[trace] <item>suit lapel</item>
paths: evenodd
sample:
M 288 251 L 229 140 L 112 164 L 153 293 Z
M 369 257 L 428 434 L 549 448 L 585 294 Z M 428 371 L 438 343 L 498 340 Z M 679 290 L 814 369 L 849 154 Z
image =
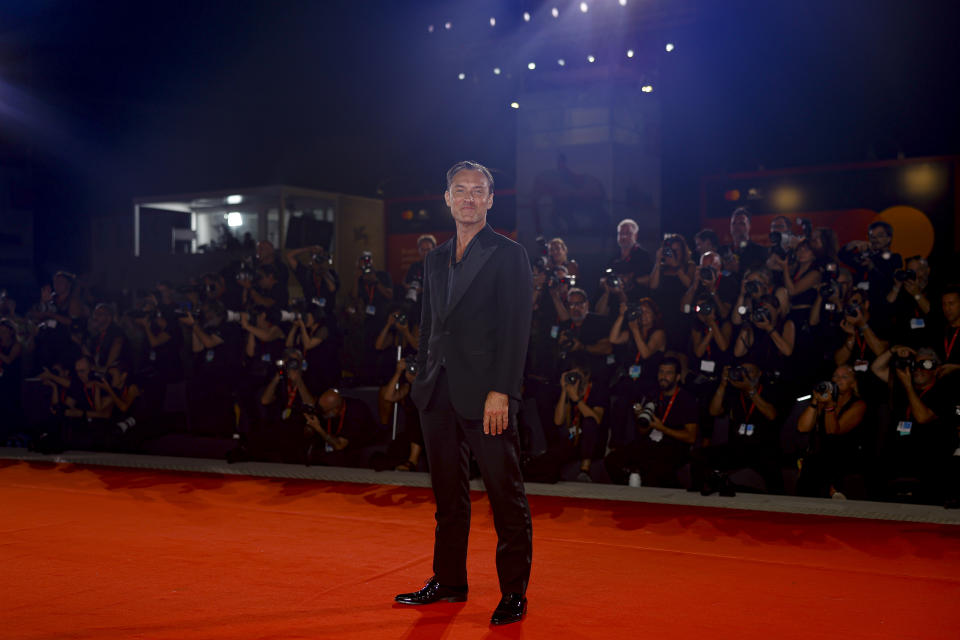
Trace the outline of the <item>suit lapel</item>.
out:
M 431 297 L 431 303 L 437 310 L 441 318 L 445 318 L 447 311 L 447 292 L 448 272 L 451 255 L 454 250 L 454 244 L 452 239 L 440 245 L 431 255 L 430 282 L 432 292 Z
M 491 229 L 487 225 L 479 233 L 476 246 L 471 249 L 470 259 L 458 268 L 455 279 L 452 293 L 443 313 L 444 319 L 453 310 L 464 295 L 482 268 L 496 250 L 496 244 L 488 242 Z M 450 256 L 455 250 L 455 245 L 451 245 Z M 446 275 L 443 280 L 446 286 Z

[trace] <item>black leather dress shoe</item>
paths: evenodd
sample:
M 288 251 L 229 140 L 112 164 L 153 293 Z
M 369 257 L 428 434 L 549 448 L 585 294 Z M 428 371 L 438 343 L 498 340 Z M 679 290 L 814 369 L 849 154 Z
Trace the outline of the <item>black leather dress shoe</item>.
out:
M 491 619 L 491 625 L 502 625 L 517 622 L 523 619 L 527 609 L 527 600 L 523 595 L 516 593 L 509 593 L 504 595 L 494 612 Z
M 411 605 L 420 605 L 431 604 L 439 601 L 454 602 L 463 602 L 467 600 L 468 588 L 466 585 L 460 586 L 448 586 L 442 585 L 437 581 L 436 576 L 432 576 L 423 588 L 415 592 L 398 594 L 395 598 L 395 602 Z

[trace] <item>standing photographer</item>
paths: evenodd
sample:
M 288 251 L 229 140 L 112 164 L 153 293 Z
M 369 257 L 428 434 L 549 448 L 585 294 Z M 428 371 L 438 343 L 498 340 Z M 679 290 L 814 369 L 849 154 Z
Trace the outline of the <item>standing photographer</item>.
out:
M 798 495 L 843 499 L 851 491 L 843 485 L 846 477 L 859 470 L 858 452 L 861 439 L 857 431 L 866 413 L 867 405 L 860 397 L 853 367 L 845 364 L 837 367 L 831 380 L 818 383 L 811 392 L 811 401 L 800 415 L 797 426 L 799 433 L 810 433 L 807 449 L 802 459 L 797 488 Z
M 662 246 L 657 250 L 649 282 L 651 297 L 655 300 L 663 315 L 667 336 L 667 349 L 685 351 L 689 328 L 681 303 L 683 296 L 695 279 L 696 267 L 691 260 L 689 250 L 683 237 L 677 234 L 668 234 L 664 240 Z
M 286 251 L 285 255 L 287 263 L 301 286 L 304 298 L 309 301 L 314 300 L 329 313 L 333 311 L 336 294 L 340 287 L 340 280 L 336 270 L 332 266 L 332 259 L 322 245 L 315 245 Z M 309 263 L 305 264 L 299 260 L 300 256 L 310 253 Z
M 305 375 L 308 387 L 320 392 L 338 385 L 340 380 L 340 361 L 337 342 L 335 338 L 334 331 L 323 308 L 317 305 L 310 305 L 306 311 L 297 314 L 286 337 L 285 347 L 298 349 L 303 355 L 306 371 Z
M 749 322 L 741 327 L 734 348 L 734 357 L 739 358 L 748 358 L 759 365 L 764 372 L 784 371 L 787 360 L 794 353 L 795 327 L 793 321 L 785 317 L 781 312 L 779 299 L 772 295 L 765 295 L 754 302 L 754 307 L 749 316 Z
M 931 343 L 931 298 L 936 299 L 928 290 L 930 282 L 930 266 L 925 258 L 919 255 L 906 259 L 905 268 L 894 271 L 893 285 L 886 297 L 886 302 L 893 311 L 893 324 L 892 339 L 898 343 L 913 347 L 917 347 Z
M 840 323 L 840 328 L 844 335 L 844 342 L 835 353 L 834 357 L 836 365 L 845 364 L 851 364 L 857 373 L 863 373 L 867 371 L 874 358 L 886 350 L 888 342 L 875 332 L 870 323 L 872 317 L 871 310 L 872 305 L 866 292 L 860 289 L 852 289 L 847 297 L 843 310 L 843 319 Z
M 188 314 L 180 318 L 179 322 L 190 330 L 191 351 L 194 358 L 194 376 L 188 381 L 187 392 L 188 414 L 192 431 L 219 435 L 232 435 L 237 424 L 234 410 L 235 396 L 242 383 L 241 371 L 244 340 L 241 328 L 234 322 L 227 322 L 227 312 L 219 301 L 205 301 L 201 306 L 199 315 Z

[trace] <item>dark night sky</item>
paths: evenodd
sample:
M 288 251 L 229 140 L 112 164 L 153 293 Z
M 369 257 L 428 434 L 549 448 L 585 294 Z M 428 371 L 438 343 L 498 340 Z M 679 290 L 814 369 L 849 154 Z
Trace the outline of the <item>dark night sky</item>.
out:
M 379 184 L 389 196 L 437 190 L 446 165 L 465 156 L 484 161 L 510 176 L 515 168 L 515 114 L 505 106 L 509 95 L 488 85 L 461 83 L 446 75 L 436 43 L 424 28 L 464 2 L 257 2 L 247 1 L 132 3 L 32 0 L 3 3 L 0 41 L 0 150 L 28 155 L 36 169 L 35 209 L 42 222 L 63 230 L 50 236 L 39 257 L 58 252 L 97 215 L 128 215 L 133 196 L 279 183 L 375 196 Z M 664 30 L 662 37 L 677 40 L 678 50 L 663 62 L 658 89 L 663 106 L 663 212 L 688 219 L 686 231 L 694 230 L 700 176 L 719 172 L 889 158 L 960 153 L 960 109 L 956 65 L 960 59 L 958 2 L 867 0 L 700 1 L 694 22 Z M 482 9 L 493 14 L 495 6 L 518 6 L 502 0 Z M 66 257 L 82 261 L 83 250 L 75 249 Z M 543 2 L 526 3 L 534 12 Z

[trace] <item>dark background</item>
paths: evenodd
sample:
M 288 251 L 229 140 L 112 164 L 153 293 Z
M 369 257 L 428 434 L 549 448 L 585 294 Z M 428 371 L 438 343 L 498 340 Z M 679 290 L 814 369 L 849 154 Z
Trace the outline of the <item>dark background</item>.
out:
M 475 62 L 486 54 L 477 32 L 457 22 L 444 43 L 425 29 L 462 9 L 497 16 L 522 12 L 523 3 L 493 2 L 480 8 L 456 2 L 274 2 L 234 1 L 137 3 L 35 0 L 0 3 L 0 159 L 28 167 L 30 178 L 22 195 L 36 212 L 38 264 L 84 269 L 92 219 L 130 216 L 133 196 L 280 183 L 378 197 L 438 193 L 446 166 L 467 156 L 497 168 L 498 187 L 510 187 L 515 168 L 515 111 L 507 107 L 517 83 L 459 82 L 448 73 L 449 52 L 462 41 Z M 865 0 L 742 1 L 665 3 L 662 22 L 626 26 L 677 44 L 677 50 L 661 60 L 656 90 L 662 103 L 663 204 L 664 230 L 696 231 L 701 177 L 721 172 L 960 153 L 960 103 L 956 68 L 960 55 L 960 2 Z M 517 27 L 517 17 L 499 19 L 504 30 Z M 543 11 L 550 3 L 528 2 L 529 11 Z

